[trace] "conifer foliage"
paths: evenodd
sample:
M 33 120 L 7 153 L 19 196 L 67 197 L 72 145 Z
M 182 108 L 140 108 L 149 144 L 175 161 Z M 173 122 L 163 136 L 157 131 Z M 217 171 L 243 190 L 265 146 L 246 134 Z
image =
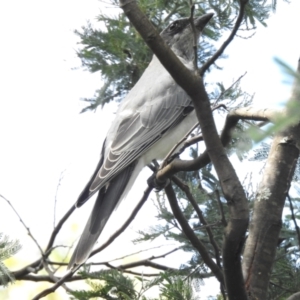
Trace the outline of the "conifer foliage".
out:
M 189 93 L 198 115 L 199 125 L 187 135 L 181 149 L 167 158 L 160 169 L 158 163 L 154 161 L 150 168 L 157 173 L 158 178 L 171 181 L 152 201 L 157 210 L 157 223 L 149 229 L 140 229 L 139 236 L 134 242 L 141 243 L 161 238 L 171 241 L 176 245 L 172 251 L 127 265 L 114 265 L 109 262 L 100 263 L 92 266 L 87 263 L 79 271 L 74 269 L 61 278 L 53 276 L 57 270 L 48 266 L 64 264 L 49 259 L 54 248 L 57 234 L 74 210 L 73 206 L 58 223 L 50 238 L 43 258 L 12 274 L 19 280 L 45 269 L 49 276 L 35 275 L 34 280 L 47 280 L 54 283 L 53 287 L 42 292 L 34 299 L 39 299 L 53 292 L 59 287 L 71 280 L 86 280 L 89 286 L 87 290 L 72 290 L 64 286 L 73 299 L 90 299 L 98 297 L 102 299 L 147 300 L 196 300 L 204 280 L 213 276 L 218 282 L 219 294 L 216 299 L 263 300 L 296 299 L 300 288 L 300 207 L 298 182 L 300 170 L 298 161 L 300 142 L 299 108 L 300 104 L 300 62 L 297 72 L 289 70 L 295 81 L 291 98 L 283 112 L 267 108 L 262 111 L 250 106 L 253 97 L 241 89 L 242 74 L 231 86 L 226 86 L 221 82 L 208 82 L 206 74 L 219 67 L 218 60 L 226 58 L 224 51 L 228 45 L 234 46 L 234 37 L 241 36 L 247 41 L 255 32 L 258 23 L 266 25 L 271 13 L 276 11 L 277 0 L 207 0 L 196 2 L 188 1 L 148 0 L 130 1 L 111 0 L 107 5 L 111 7 L 109 15 L 106 11 L 97 16 L 98 27 L 89 23 L 75 32 L 80 38 L 80 45 L 77 53 L 82 62 L 82 66 L 91 72 L 99 72 L 104 82 L 92 99 L 83 99 L 87 105 L 82 112 L 90 111 L 114 101 L 121 101 L 137 81 L 151 60 L 152 53 L 138 32 L 142 25 L 152 30 L 151 23 L 159 32 L 171 21 L 178 18 L 213 12 L 214 16 L 205 29 L 197 49 L 197 62 L 199 69 L 197 74 L 189 74 L 192 82 L 198 82 Z M 263 175 L 258 189 L 252 186 L 251 174 L 243 182 L 237 177 L 229 157 L 235 153 L 240 160 L 260 162 Z M 125 224 L 114 234 L 108 242 L 92 252 L 91 257 L 106 247 L 129 225 L 151 192 L 152 187 L 148 187 L 139 203 Z M 177 251 L 190 254 L 190 260 L 181 262 L 180 267 L 172 267 L 157 263 L 156 259 L 168 256 Z M 224 128 L 217 133 L 214 121 L 221 116 L 224 121 Z M 250 133 L 255 129 L 266 133 L 268 138 L 262 142 L 259 137 Z M 152 267 L 153 273 L 139 273 L 134 269 L 138 266 Z M 158 290 L 156 298 L 149 297 L 148 291 L 154 287 Z M 185 160 L 181 154 L 185 151 L 190 154 L 190 160 Z M 153 41 L 159 38 L 153 30 L 151 34 Z M 256 148 L 251 150 L 255 140 Z M 120 3 L 125 12 L 119 8 Z

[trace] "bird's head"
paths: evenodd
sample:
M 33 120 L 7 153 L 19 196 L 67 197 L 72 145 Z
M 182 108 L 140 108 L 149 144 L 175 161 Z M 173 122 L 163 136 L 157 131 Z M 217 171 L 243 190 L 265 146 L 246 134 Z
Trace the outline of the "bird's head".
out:
M 178 57 L 179 56 L 186 60 L 191 61 L 194 57 L 194 47 L 193 49 L 194 41 L 194 35 L 190 20 L 189 18 L 183 18 L 177 20 L 173 22 L 166 28 L 161 32 L 161 36 Z M 213 13 L 209 13 L 197 18 L 194 18 L 194 26 L 197 39 L 198 40 L 202 31 L 213 15 Z

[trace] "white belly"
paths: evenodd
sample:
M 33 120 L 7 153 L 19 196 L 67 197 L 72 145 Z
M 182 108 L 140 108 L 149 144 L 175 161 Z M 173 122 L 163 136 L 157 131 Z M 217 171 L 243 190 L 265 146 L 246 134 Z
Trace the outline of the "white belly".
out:
M 198 121 L 196 116 L 195 109 L 179 124 L 168 132 L 144 154 L 143 154 L 141 158 L 146 166 L 148 164 L 154 159 L 164 159 L 169 152 L 186 134 Z

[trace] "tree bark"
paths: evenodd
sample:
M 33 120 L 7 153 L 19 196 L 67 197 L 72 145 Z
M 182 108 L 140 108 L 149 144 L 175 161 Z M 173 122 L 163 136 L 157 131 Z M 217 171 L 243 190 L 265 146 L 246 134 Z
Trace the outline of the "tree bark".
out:
M 278 239 L 282 223 L 282 214 L 286 198 L 290 187 L 299 153 L 300 131 L 300 125 L 297 124 L 276 135 L 274 138 L 267 161 L 264 174 L 257 193 L 256 199 L 254 204 L 253 217 L 250 224 L 249 233 L 244 252 L 243 261 L 243 274 L 249 298 L 261 300 L 267 299 L 267 294 L 273 263 L 275 258 Z M 300 102 L 298 82 L 295 82 L 294 88 L 291 100 L 296 100 Z

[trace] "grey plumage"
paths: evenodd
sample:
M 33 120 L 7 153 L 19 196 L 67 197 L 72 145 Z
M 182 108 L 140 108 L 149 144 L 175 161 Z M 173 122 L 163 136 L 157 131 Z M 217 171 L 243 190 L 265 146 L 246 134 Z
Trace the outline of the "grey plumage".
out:
M 140 79 L 120 105 L 115 119 L 104 141 L 100 160 L 92 177 L 78 199 L 76 204 L 78 208 L 98 191 L 98 195 L 92 213 L 69 263 L 69 267 L 83 263 L 88 257 L 95 243 L 103 229 L 108 219 L 120 200 L 127 194 L 142 168 L 156 158 L 163 158 L 169 151 L 197 121 L 191 99 L 180 86 L 179 87 L 154 55 L 152 61 Z M 171 23 L 160 35 L 188 69 L 193 69 L 194 49 L 193 50 L 194 36 L 190 22 L 188 18 L 184 18 Z M 206 14 L 194 20 L 197 37 L 200 37 L 201 32 L 213 14 Z

